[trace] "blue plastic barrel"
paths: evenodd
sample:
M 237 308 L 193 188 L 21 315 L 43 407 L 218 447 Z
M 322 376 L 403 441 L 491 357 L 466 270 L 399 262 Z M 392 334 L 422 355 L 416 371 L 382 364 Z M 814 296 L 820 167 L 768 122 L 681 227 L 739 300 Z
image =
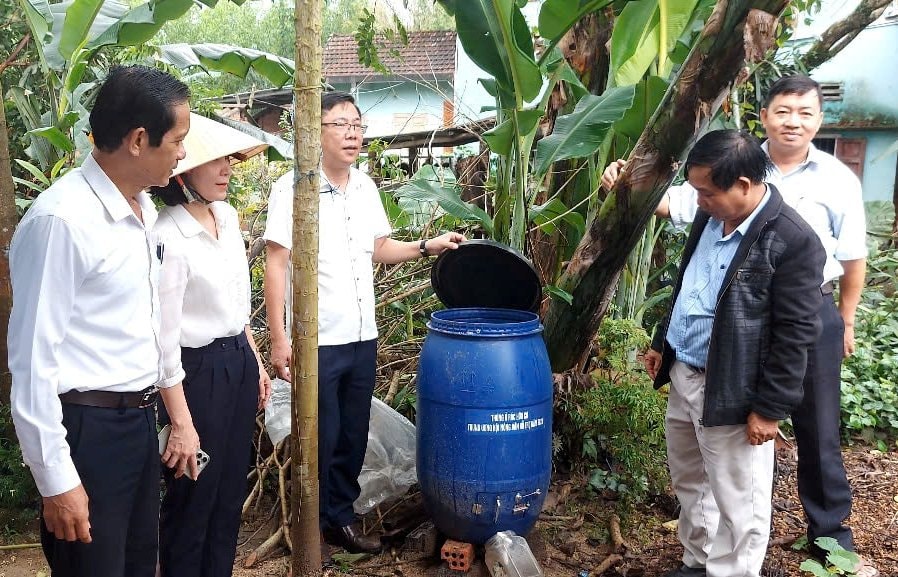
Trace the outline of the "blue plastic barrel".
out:
M 437 528 L 450 538 L 479 545 L 499 531 L 512 530 L 524 536 L 536 522 L 549 486 L 551 473 L 552 375 L 538 316 L 528 311 L 490 308 L 458 308 L 434 312 L 428 324 L 429 331 L 421 353 L 417 386 L 417 474 L 424 500 Z

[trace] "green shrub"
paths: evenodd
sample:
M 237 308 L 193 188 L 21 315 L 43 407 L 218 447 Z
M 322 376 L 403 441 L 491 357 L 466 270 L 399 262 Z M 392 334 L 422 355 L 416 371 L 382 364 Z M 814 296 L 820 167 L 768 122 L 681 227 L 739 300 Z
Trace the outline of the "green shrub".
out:
M 38 494 L 32 478 L 29 471 L 23 462 L 21 453 L 12 424 L 9 404 L 0 402 L 0 509 L 15 511 L 32 508 L 36 505 Z
M 559 458 L 565 458 L 573 468 L 588 475 L 590 487 L 598 491 L 612 491 L 618 495 L 623 508 L 645 501 L 649 496 L 662 492 L 668 483 L 664 429 L 666 398 L 653 389 L 649 379 L 637 356 L 648 344 L 648 334 L 632 320 L 614 320 L 606 318 L 602 323 L 598 337 L 599 346 L 587 387 L 575 387 L 557 397 L 556 430 Z
M 855 353 L 842 363 L 842 424 L 847 434 L 860 434 L 869 442 L 877 441 L 884 448 L 883 438 L 898 436 L 898 385 L 894 376 L 898 373 L 898 294 L 895 290 L 894 278 L 895 270 L 898 265 L 898 251 L 882 251 L 868 262 L 868 285 L 864 291 L 861 304 L 858 308 L 855 326 Z

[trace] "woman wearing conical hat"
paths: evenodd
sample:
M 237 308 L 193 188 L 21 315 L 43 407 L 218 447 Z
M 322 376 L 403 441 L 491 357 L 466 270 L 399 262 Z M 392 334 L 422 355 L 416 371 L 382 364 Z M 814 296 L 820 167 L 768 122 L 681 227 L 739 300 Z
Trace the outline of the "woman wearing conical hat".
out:
M 166 489 L 161 508 L 159 558 L 162 577 L 231 576 L 251 454 L 256 411 L 262 408 L 270 395 L 270 380 L 263 367 L 249 326 L 250 304 L 250 277 L 237 213 L 226 201 L 232 165 L 264 150 L 265 143 L 208 118 L 191 113 L 191 129 L 184 143 L 187 152 L 167 186 L 153 188 L 150 192 L 165 203 L 154 230 L 158 235 L 157 255 L 161 260 L 160 287 L 161 336 L 164 370 L 160 424 L 168 426 L 159 437 Z

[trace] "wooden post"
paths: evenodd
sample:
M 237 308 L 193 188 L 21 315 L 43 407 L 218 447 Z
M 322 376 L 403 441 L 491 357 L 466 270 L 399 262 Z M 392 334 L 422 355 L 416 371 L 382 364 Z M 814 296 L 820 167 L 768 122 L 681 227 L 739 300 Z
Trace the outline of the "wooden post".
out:
M 291 495 L 291 526 L 288 538 L 292 552 L 292 575 L 297 576 L 320 575 L 321 569 L 319 518 L 318 456 L 318 292 L 317 288 L 320 130 L 320 95 L 322 50 L 320 41 L 322 0 L 295 0 L 295 60 L 293 129 L 294 133 L 294 181 L 292 249 L 291 253 L 293 304 L 292 311 L 292 379 Z
M 11 240 L 17 220 L 17 213 L 15 205 L 15 187 L 12 179 L 7 126 L 4 107 L 0 106 L 0 328 L 0 355 L 2 362 L 0 369 L 0 402 L 8 402 L 11 385 L 11 375 L 8 368 L 7 341 L 8 326 L 12 302 L 11 286 L 8 255 Z M 0 84 L 0 95 L 3 94 L 2 84 Z

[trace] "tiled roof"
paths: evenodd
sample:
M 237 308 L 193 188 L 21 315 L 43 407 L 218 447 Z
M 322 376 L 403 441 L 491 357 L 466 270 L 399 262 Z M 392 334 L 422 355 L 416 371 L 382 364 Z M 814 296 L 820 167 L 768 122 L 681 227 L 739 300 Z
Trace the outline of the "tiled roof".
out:
M 390 71 L 392 76 L 411 76 L 427 78 L 452 78 L 455 69 L 456 35 L 455 31 L 422 31 L 408 33 L 409 45 L 378 38 L 377 42 L 379 58 Z M 323 63 L 324 74 L 327 79 L 351 77 L 382 76 L 382 74 L 359 63 L 357 42 L 352 35 L 334 35 L 324 44 Z M 392 52 L 398 50 L 398 59 Z

